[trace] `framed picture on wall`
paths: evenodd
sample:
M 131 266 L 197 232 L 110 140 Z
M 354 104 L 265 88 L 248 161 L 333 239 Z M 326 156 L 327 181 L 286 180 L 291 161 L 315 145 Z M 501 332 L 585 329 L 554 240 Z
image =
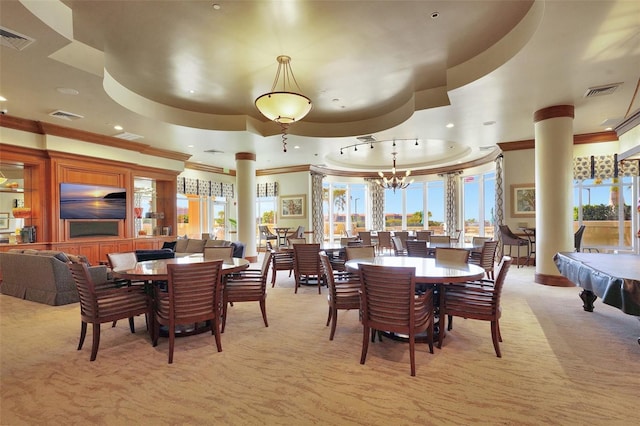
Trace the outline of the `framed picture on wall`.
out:
M 535 201 L 535 189 L 534 184 L 515 184 L 511 186 L 511 215 L 514 217 L 534 217 L 536 208 Z
M 302 218 L 306 217 L 305 207 L 306 205 L 306 195 L 302 194 L 298 195 L 280 196 L 280 218 Z
M 5 212 L 1 213 L 0 214 L 0 229 L 8 229 L 9 227 L 9 213 L 3 213 Z

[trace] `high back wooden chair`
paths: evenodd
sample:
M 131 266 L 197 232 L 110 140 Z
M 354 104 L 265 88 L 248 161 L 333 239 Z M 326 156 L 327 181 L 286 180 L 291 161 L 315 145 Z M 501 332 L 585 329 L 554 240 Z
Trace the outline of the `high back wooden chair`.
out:
M 499 225 L 500 233 L 500 237 L 502 244 L 502 253 L 506 255 L 505 250 L 505 246 L 509 246 L 509 256 L 512 257 L 512 249 L 514 246 L 517 248 L 516 265 L 518 269 L 520 265 L 520 251 L 522 247 L 526 252 L 526 258 L 528 263 L 530 256 L 530 249 L 529 240 L 515 235 L 507 225 Z
M 497 357 L 502 357 L 499 344 L 502 340 L 499 324 L 499 320 L 501 316 L 501 294 L 508 271 L 512 262 L 510 257 L 504 255 L 498 267 L 498 273 L 495 282 L 484 280 L 476 282 L 457 284 L 451 284 L 444 286 L 444 298 L 441 298 L 440 317 L 444 322 L 445 315 L 481 320 L 490 322 L 493 345 Z M 442 345 L 444 333 L 440 333 L 439 346 Z
M 233 255 L 233 246 L 218 246 L 216 247 L 204 247 L 203 252 L 203 256 L 205 260 L 214 260 L 221 259 L 225 262 L 231 262 Z
M 360 264 L 359 269 L 361 284 L 361 302 L 363 333 L 363 343 L 360 364 L 365 363 L 369 342 L 369 336 L 373 337 L 376 330 L 381 330 L 408 335 L 410 353 L 411 375 L 415 376 L 415 335 L 427 331 L 430 352 L 433 353 L 433 337 L 434 319 L 433 292 L 430 288 L 418 297 L 415 293 L 415 267 L 388 267 L 376 265 Z
M 393 249 L 396 256 L 406 256 L 407 252 L 406 248 L 403 244 L 399 237 L 394 236 L 392 237 L 391 237 Z
M 393 246 L 391 240 L 391 232 L 389 231 L 378 231 L 377 234 L 378 243 L 377 246 L 379 252 L 382 253 L 387 249 L 390 253 L 393 248 Z
M 321 294 L 322 277 L 319 254 L 320 250 L 320 244 L 315 243 L 311 244 L 293 244 L 294 256 L 295 293 L 297 293 L 298 289 L 302 282 L 303 277 L 307 285 L 311 279 L 317 280 L 318 289 L 318 293 Z
M 264 256 L 261 269 L 250 268 L 227 276 L 224 282 L 222 311 L 222 328 L 221 332 L 224 333 L 226 324 L 228 305 L 237 302 L 243 302 L 258 301 L 265 326 L 268 327 L 266 308 L 266 285 L 268 272 L 271 261 L 272 252 L 267 251 Z
M 272 270 L 272 274 L 271 283 L 274 288 L 276 281 L 277 271 L 284 270 L 289 270 L 289 277 L 291 276 L 294 267 L 293 252 L 292 250 L 286 250 L 280 251 L 273 248 L 270 242 L 267 242 L 267 249 L 271 254 Z
M 365 246 L 364 245 L 359 247 L 346 247 L 345 251 L 346 253 L 346 260 L 367 258 L 371 258 L 375 257 L 375 248 L 373 245 Z
M 433 233 L 433 231 L 429 230 L 418 230 L 420 231 L 416 231 L 416 239 L 419 240 L 430 241 L 430 237 Z
M 168 363 L 172 364 L 175 341 L 175 330 L 177 325 L 188 325 L 208 321 L 211 325 L 211 331 L 215 338 L 218 353 L 222 351 L 221 339 L 220 335 L 222 292 L 221 274 L 223 261 L 219 259 L 200 263 L 176 264 L 167 264 L 168 277 L 167 292 L 162 291 L 159 287 L 155 287 L 156 310 L 155 319 L 153 345 L 157 346 L 160 325 L 168 327 L 169 341 L 169 348 Z
M 326 326 L 331 323 L 330 340 L 334 339 L 337 324 L 338 310 L 360 309 L 360 291 L 361 287 L 359 275 L 346 272 L 335 272 L 326 253 L 324 251 L 319 254 L 322 267 L 327 283 L 329 292 L 328 297 L 328 302 L 329 308 Z
M 451 237 L 447 235 L 431 235 L 429 241 L 431 246 L 434 247 L 449 247 L 451 244 Z
M 365 245 L 372 245 L 371 235 L 371 231 L 359 231 L 358 233 L 358 237 L 364 246 Z
M 486 277 L 487 279 L 494 280 L 495 279 L 494 274 L 495 256 L 497 249 L 498 245 L 498 241 L 489 240 L 484 242 L 482 249 L 478 256 L 469 256 L 469 263 L 477 264 L 485 269 Z
M 86 336 L 87 324 L 92 324 L 93 338 L 90 361 L 95 361 L 100 341 L 100 325 L 107 322 L 112 323 L 120 319 L 128 318 L 131 332 L 135 333 L 134 321 L 133 317 L 142 314 L 146 315 L 148 323 L 152 317 L 152 305 L 151 300 L 145 292 L 143 286 L 135 286 L 117 287 L 110 283 L 95 283 L 85 263 L 69 263 L 68 265 L 78 291 L 80 302 L 81 328 L 79 342 L 77 350 L 81 350 Z
M 435 257 L 436 261 L 451 263 L 468 263 L 470 251 L 462 248 L 451 248 L 437 247 L 435 250 Z
M 407 250 L 407 255 L 411 257 L 425 257 L 423 258 L 430 257 L 429 250 L 427 246 L 427 242 L 424 240 L 408 240 L 405 242 Z
M 406 242 L 409 238 L 409 232 L 407 231 L 394 231 L 394 236 L 396 236 L 400 238 L 404 245 Z

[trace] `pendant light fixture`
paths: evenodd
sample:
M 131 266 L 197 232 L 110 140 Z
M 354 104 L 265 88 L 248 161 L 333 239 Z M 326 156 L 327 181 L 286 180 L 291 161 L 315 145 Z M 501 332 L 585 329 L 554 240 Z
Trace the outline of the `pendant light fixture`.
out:
M 413 179 L 408 182 L 406 180 L 409 176 L 412 171 L 408 170 L 406 171 L 404 176 L 398 176 L 396 173 L 396 158 L 397 152 L 392 152 L 393 158 L 393 165 L 392 169 L 391 176 L 387 178 L 382 171 L 378 171 L 378 175 L 382 178 L 375 181 L 383 188 L 386 189 L 392 189 L 395 194 L 396 189 L 404 189 L 408 187 L 413 181 Z
M 282 130 L 283 150 L 286 152 L 287 129 L 290 124 L 300 121 L 309 113 L 312 107 L 312 101 L 302 93 L 291 68 L 291 57 L 284 55 L 277 56 L 278 67 L 271 91 L 260 96 L 255 100 L 255 104 L 260 113 L 270 120 L 279 124 Z

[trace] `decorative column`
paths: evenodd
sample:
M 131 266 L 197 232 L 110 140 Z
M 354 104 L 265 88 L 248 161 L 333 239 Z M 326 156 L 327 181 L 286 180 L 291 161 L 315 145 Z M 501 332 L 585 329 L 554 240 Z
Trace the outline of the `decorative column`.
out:
M 238 240 L 245 244 L 245 258 L 253 262 L 257 261 L 255 210 L 255 201 L 257 196 L 256 181 L 256 168 L 255 164 L 256 156 L 254 153 L 237 153 L 235 157 L 236 161 L 237 206 L 238 230 Z
M 554 254 L 561 251 L 573 251 L 573 131 L 574 105 L 557 105 L 538 110 L 534 113 L 535 133 L 535 178 L 536 200 L 536 267 L 535 282 L 550 285 L 564 284 L 567 280 L 558 280 L 560 275 L 553 259 Z
M 459 195 L 459 181 L 458 176 L 463 172 L 452 172 L 444 174 L 445 182 L 445 222 L 447 235 L 453 235 L 457 229 L 460 229 L 458 225 L 458 217 L 457 210 Z
M 322 244 L 324 239 L 323 194 L 323 180 L 325 175 L 315 172 L 311 172 L 312 185 L 311 190 L 311 216 L 313 235 L 313 242 Z

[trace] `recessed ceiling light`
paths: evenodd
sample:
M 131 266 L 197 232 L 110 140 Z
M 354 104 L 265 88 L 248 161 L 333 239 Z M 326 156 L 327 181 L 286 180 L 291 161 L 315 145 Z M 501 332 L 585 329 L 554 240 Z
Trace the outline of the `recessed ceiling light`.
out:
M 75 89 L 71 88 L 59 87 L 56 89 L 59 93 L 67 95 L 78 95 L 79 93 L 79 91 Z
M 123 130 L 123 127 L 120 125 L 114 125 L 114 129 L 117 130 Z
M 449 123 L 445 126 L 448 128 L 453 128 L 454 126 L 454 124 L 453 123 Z
M 295 147 L 294 145 L 294 149 L 299 149 L 300 147 L 296 145 Z
M 432 12 L 430 16 L 432 18 L 430 19 L 435 19 L 439 18 L 440 14 L 439 12 L 435 11 L 433 12 Z
M 486 126 L 490 126 L 495 124 L 497 122 L 493 121 L 487 121 L 482 123 L 484 124 L 482 125 Z
M 212 6 L 214 10 L 219 10 L 221 9 L 221 5 L 219 4 L 214 3 Z
M 614 129 L 612 127 L 608 127 L 604 129 L 607 131 L 610 131 Z
M 189 92 L 187 93 L 191 94 L 195 94 L 195 90 L 192 89 L 187 91 Z
M 193 145 L 187 145 L 188 148 L 192 148 L 195 146 Z
M 0 102 L 8 101 L 7 100 L 5 97 L 1 96 L 0 97 Z

